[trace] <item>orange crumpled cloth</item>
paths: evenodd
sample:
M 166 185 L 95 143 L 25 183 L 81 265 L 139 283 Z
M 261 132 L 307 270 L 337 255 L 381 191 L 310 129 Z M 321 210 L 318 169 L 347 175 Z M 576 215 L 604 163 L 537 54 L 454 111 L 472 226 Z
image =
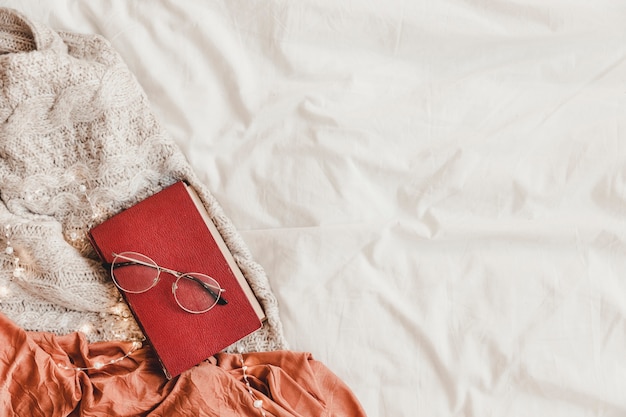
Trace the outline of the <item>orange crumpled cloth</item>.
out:
M 8 416 L 211 416 L 262 416 L 261 409 L 253 407 L 255 399 L 260 399 L 266 416 L 290 417 L 295 416 L 365 416 L 363 409 L 349 388 L 325 366 L 307 353 L 283 351 L 243 354 L 247 378 L 256 398 L 250 394 L 244 380 L 240 355 L 221 353 L 169 381 L 165 378 L 157 360 L 149 346 L 143 346 L 121 361 L 96 369 L 80 371 L 63 367 L 89 367 L 98 362 L 105 363 L 122 356 L 132 348 L 132 342 L 104 342 L 89 344 L 81 333 L 58 336 L 47 333 L 26 332 L 0 313 L 0 414 Z

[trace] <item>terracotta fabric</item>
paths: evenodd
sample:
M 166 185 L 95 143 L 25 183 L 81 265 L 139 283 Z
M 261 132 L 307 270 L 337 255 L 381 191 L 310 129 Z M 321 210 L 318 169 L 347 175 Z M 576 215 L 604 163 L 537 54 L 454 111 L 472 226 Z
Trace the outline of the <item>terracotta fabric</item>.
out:
M 48 333 L 25 332 L 0 313 L 0 414 L 4 416 L 187 416 L 261 416 L 261 410 L 254 408 L 254 399 L 248 391 L 244 379 L 240 355 L 221 353 L 171 380 L 164 378 L 158 362 L 149 346 L 142 347 L 125 359 L 97 370 L 77 371 L 63 366 L 82 367 L 92 366 L 97 362 L 105 363 L 124 355 L 133 345 L 129 342 L 103 342 L 89 344 L 81 333 L 58 336 Z M 323 364 L 313 359 L 310 354 L 288 351 L 243 354 L 248 380 L 256 397 L 263 400 L 263 410 L 267 416 L 365 416 L 364 412 L 356 398 L 346 385 Z

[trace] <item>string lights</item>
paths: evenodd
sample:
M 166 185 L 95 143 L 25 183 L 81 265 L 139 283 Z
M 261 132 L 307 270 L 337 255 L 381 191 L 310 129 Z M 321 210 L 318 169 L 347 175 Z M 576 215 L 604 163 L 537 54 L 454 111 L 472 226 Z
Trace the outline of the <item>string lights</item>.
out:
M 258 398 L 252 389 L 251 385 L 248 379 L 247 372 L 248 366 L 245 364 L 243 354 L 240 354 L 240 361 L 241 359 L 243 377 L 246 387 L 249 393 L 252 397 L 254 401 L 253 402 L 253 407 L 260 410 L 261 416 L 266 417 L 266 414 L 262 407 L 263 407 L 263 400 Z

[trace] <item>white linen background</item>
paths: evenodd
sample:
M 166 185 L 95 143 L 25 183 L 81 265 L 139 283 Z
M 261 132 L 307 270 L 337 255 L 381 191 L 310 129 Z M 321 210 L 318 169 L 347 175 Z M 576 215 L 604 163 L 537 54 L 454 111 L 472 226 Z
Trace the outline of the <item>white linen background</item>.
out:
M 155 111 L 240 232 L 259 263 L 265 268 L 279 301 L 285 333 L 292 349 L 312 352 L 351 387 L 370 416 L 626 416 L 626 214 L 626 1 L 497 1 L 493 0 L 387 1 L 312 0 L 300 1 L 0 1 L 16 8 L 59 29 L 103 35 L 112 42 L 146 90 Z

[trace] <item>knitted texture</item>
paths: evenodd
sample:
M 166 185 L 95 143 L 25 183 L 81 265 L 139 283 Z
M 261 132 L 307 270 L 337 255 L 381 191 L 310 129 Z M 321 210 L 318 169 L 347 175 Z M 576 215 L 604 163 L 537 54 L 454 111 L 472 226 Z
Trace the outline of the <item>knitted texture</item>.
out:
M 264 271 L 252 258 L 245 244 L 212 195 L 197 178 L 180 150 L 159 125 L 139 84 L 109 43 L 100 36 L 57 32 L 10 9 L 0 9 L 0 225 L 4 225 L 1 236 L 14 251 L 0 252 L 0 310 L 25 330 L 62 334 L 82 330 L 90 341 L 143 338 L 140 330 L 88 241 L 86 231 L 95 225 L 179 180 L 185 180 L 195 188 L 242 271 L 265 310 L 267 320 L 261 329 L 226 350 L 243 352 L 283 349 L 287 346 L 282 333 L 277 304 Z M 16 268 L 23 268 L 22 274 L 15 274 Z

